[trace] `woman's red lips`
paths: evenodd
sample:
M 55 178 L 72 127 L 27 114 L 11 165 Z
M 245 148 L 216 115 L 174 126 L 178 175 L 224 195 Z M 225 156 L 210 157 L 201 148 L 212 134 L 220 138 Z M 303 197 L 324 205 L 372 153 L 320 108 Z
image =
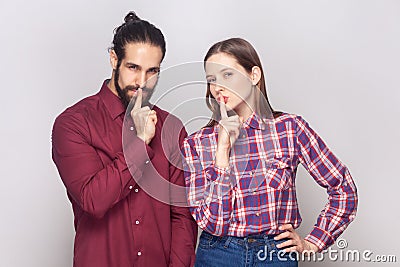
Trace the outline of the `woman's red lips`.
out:
M 220 95 L 217 99 L 219 103 L 220 102 L 222 101 L 226 104 L 228 101 L 229 97 Z

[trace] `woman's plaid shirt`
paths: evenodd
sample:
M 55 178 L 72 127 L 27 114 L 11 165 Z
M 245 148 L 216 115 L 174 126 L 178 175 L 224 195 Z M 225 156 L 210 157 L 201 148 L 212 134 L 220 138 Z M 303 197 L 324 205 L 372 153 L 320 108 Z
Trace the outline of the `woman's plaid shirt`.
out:
M 306 239 L 318 246 L 322 250 L 333 244 L 335 240 L 345 229 L 354 218 L 357 206 L 357 189 L 347 168 L 329 149 L 324 142 L 302 117 L 285 113 L 273 120 L 263 120 L 255 113 L 245 121 L 240 131 L 240 135 L 230 152 L 230 167 L 220 168 L 214 165 L 219 126 L 204 128 L 185 139 L 182 150 L 184 158 L 184 172 L 188 193 L 188 199 L 191 211 L 200 228 L 216 236 L 228 235 L 241 237 L 262 232 L 269 234 L 279 234 L 278 227 L 283 224 L 292 224 L 295 229 L 300 225 L 301 220 L 296 197 L 295 181 L 298 164 L 301 163 L 319 185 L 326 188 L 329 197 L 328 202 L 320 214 L 313 229 Z

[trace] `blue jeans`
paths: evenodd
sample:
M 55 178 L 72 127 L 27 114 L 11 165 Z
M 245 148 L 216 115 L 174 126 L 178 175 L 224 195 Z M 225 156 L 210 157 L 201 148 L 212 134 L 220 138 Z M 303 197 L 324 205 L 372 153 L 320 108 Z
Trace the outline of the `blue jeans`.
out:
M 292 253 L 285 253 L 276 247 L 276 245 L 285 241 L 283 240 L 275 241 L 271 235 L 253 235 L 246 237 L 241 237 L 225 236 L 221 237 L 215 236 L 203 231 L 200 237 L 199 244 L 197 250 L 195 267 L 254 267 L 258 266 L 285 267 L 297 267 L 298 263 L 296 259 L 296 255 Z

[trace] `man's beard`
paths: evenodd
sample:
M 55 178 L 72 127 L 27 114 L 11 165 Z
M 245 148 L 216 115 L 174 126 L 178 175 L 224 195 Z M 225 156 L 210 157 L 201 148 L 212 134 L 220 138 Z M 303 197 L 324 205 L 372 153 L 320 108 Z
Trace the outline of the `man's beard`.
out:
M 122 103 L 126 109 L 128 108 L 129 104 L 133 98 L 133 101 L 136 101 L 136 97 L 131 97 L 128 95 L 129 91 L 136 91 L 141 87 L 137 86 L 127 86 L 122 89 L 119 85 L 119 65 L 118 67 L 115 71 L 114 80 L 115 87 L 119 97 L 120 97 Z M 145 106 L 150 106 L 150 105 L 149 101 L 154 91 L 154 85 L 153 89 L 152 89 L 145 87 L 141 88 L 143 93 L 147 93 L 143 95 L 142 103 L 142 107 Z M 130 109 L 132 109 L 134 105 L 131 105 Z

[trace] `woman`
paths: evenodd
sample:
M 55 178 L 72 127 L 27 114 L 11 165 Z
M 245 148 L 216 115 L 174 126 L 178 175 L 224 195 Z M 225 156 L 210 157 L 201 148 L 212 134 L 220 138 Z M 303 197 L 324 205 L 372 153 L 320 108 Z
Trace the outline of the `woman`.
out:
M 292 252 L 321 251 L 330 246 L 355 217 L 357 202 L 357 191 L 348 169 L 335 157 L 322 140 L 301 116 L 273 111 L 267 98 L 265 79 L 260 60 L 255 50 L 249 42 L 239 38 L 233 38 L 213 44 L 206 55 L 204 61 L 207 83 L 206 103 L 213 113 L 212 118 L 206 127 L 188 137 L 184 142 L 183 148 L 186 183 L 188 187 L 188 199 L 192 214 L 202 231 L 196 257 L 196 266 L 297 266 L 297 259 Z M 319 185 L 327 189 L 329 201 L 319 216 L 312 232 L 303 239 L 293 230 L 300 226 L 301 220 L 296 199 L 295 180 L 297 167 L 300 162 Z

